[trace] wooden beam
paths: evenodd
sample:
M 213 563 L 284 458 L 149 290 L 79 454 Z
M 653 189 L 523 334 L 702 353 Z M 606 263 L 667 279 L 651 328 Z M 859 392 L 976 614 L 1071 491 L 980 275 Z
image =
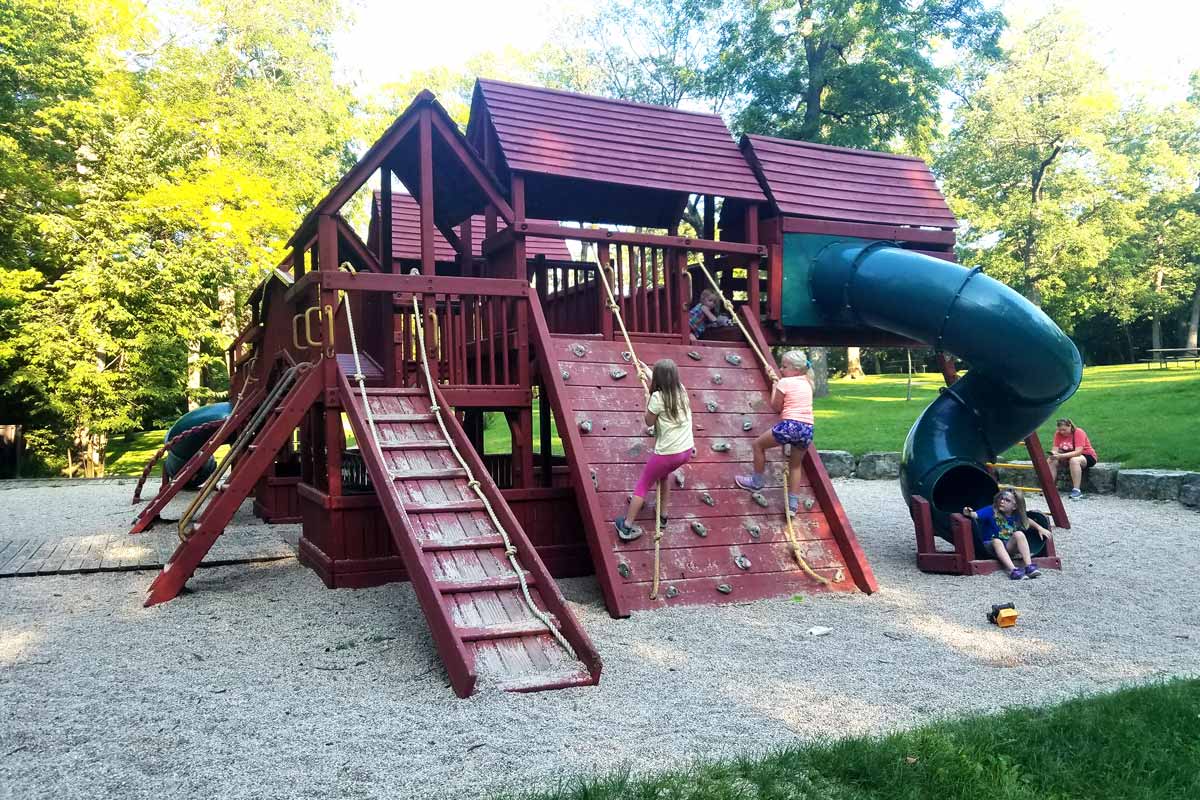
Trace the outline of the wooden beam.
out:
M 465 277 L 471 274 L 474 266 L 473 247 L 473 220 L 469 217 L 460 224 L 461 234 L 460 238 L 461 246 L 458 250 L 460 274 Z
M 788 233 L 799 233 L 848 236 L 861 238 L 936 244 L 952 246 L 956 243 L 955 231 L 860 223 L 790 217 L 783 217 L 783 232 Z
M 385 272 L 391 272 L 391 268 L 393 245 L 392 188 L 392 171 L 386 162 L 380 168 L 381 179 L 380 214 L 380 223 L 378 249 L 378 261 Z
M 471 278 L 415 275 L 360 273 L 354 274 L 338 271 L 309 273 L 288 290 L 287 299 L 291 300 L 314 285 L 327 289 L 354 291 L 391 292 L 430 294 L 449 294 L 526 297 L 533 291 L 528 283 L 520 280 L 489 279 L 485 282 Z
M 715 198 L 709 194 L 704 197 L 704 209 L 703 228 L 702 235 L 707 239 L 715 239 Z
M 337 214 L 335 218 L 337 225 L 337 230 L 339 238 L 339 244 L 344 244 L 357 259 L 371 270 L 377 273 L 385 271 L 380 263 L 361 240 L 358 235 L 341 216 Z
M 419 114 L 419 143 L 420 195 L 419 200 L 422 273 L 428 275 L 435 275 L 434 202 L 431 110 L 424 109 Z
M 509 239 L 518 233 L 528 236 L 557 239 L 604 242 L 654 247 L 671 247 L 695 252 L 736 254 L 756 256 L 766 255 L 766 248 L 756 244 L 716 241 L 686 237 L 626 232 L 600 228 L 574 228 L 550 222 L 525 221 L 487 237 L 482 244 L 483 254 L 488 255 L 507 246 Z
M 754 258 L 747 267 L 748 288 L 747 297 L 748 303 L 756 319 L 761 318 L 759 268 L 759 259 Z M 757 204 L 751 203 L 746 206 L 744 224 L 746 241 L 751 244 L 758 245 L 758 229 L 759 209 Z

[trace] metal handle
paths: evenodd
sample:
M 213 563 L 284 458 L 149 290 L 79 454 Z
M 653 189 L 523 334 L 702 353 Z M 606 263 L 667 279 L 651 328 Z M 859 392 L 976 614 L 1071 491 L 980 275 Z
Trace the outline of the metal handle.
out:
M 317 326 L 321 321 L 321 314 L 322 310 L 320 306 L 314 306 L 303 311 L 304 321 L 304 333 L 307 347 L 320 347 L 321 343 L 319 340 L 314 340 L 312 336 L 312 330 L 313 326 L 312 315 L 314 311 L 317 315 Z

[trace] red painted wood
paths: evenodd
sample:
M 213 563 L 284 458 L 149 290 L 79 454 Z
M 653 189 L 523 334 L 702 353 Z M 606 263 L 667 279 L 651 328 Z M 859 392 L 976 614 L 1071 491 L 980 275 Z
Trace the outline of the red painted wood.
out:
M 163 485 L 156 496 L 138 513 L 130 530 L 129 534 L 137 534 L 151 527 L 161 511 L 183 488 L 198 472 L 220 445 L 229 439 L 252 415 L 262 401 L 265 394 L 264 389 L 258 389 L 247 395 L 217 431 L 211 435 L 203 447 L 194 454 L 174 477 L 171 482 Z
M 792 217 L 784 217 L 782 221 L 783 231 L 787 233 L 799 233 L 844 236 L 892 241 L 931 244 L 952 247 L 956 239 L 954 230 L 937 230 L 896 225 L 812 219 Z
M 254 440 L 256 449 L 250 451 L 232 467 L 228 485 L 216 492 L 194 521 L 191 537 L 180 544 L 151 585 L 145 605 L 149 606 L 172 599 L 179 593 L 263 473 L 272 465 L 279 450 L 291 439 L 292 433 L 321 393 L 322 373 L 314 368 L 299 376 L 296 383 L 281 399 L 278 412 L 271 415 Z
M 1035 430 L 1024 441 L 1045 500 L 1048 504 L 1053 522 L 1059 528 L 1070 529 L 1071 525 L 1055 481 L 1050 472 L 1045 453 Z
M 551 223 L 530 220 L 515 226 L 515 231 L 530 236 L 616 244 L 682 249 L 699 253 L 758 255 L 765 255 L 765 248 L 758 245 L 737 242 L 715 241 L 685 237 L 645 233 L 633 233 L 602 228 L 577 228 Z M 500 251 L 507 246 L 514 234 L 514 229 L 506 229 L 485 240 L 482 246 L 485 255 Z

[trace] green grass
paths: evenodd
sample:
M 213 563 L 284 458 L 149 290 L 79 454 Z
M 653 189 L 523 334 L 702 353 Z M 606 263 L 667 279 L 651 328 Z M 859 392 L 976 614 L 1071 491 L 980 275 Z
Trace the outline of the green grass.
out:
M 106 455 L 106 474 L 116 476 L 140 476 L 147 463 L 164 443 L 167 429 L 144 431 L 115 437 L 110 441 Z M 216 450 L 216 457 L 219 461 L 228 450 L 228 446 L 224 445 Z
M 1123 799 L 1181 800 L 1200 796 L 1200 680 L 1176 680 L 1095 697 L 1077 699 L 1058 705 L 936 723 L 904 733 L 878 738 L 860 737 L 777 751 L 768 755 L 688 765 L 650 777 L 632 778 L 624 772 L 565 780 L 558 791 L 521 795 L 527 800 L 843 800 L 974 800 L 982 797 L 1009 800 Z
M 1079 391 L 1053 416 L 1068 416 L 1087 432 L 1102 461 L 1117 461 L 1128 467 L 1153 467 L 1200 470 L 1200 433 L 1195 424 L 1196 409 L 1200 408 L 1200 370 L 1188 368 L 1147 369 L 1142 365 L 1119 365 L 1087 368 Z M 846 450 L 858 455 L 870 451 L 900 451 L 909 428 L 944 383 L 939 373 L 915 374 L 912 400 L 905 402 L 905 375 L 870 376 L 854 381 L 844 379 L 830 382 L 830 395 L 815 402 L 817 445 L 824 450 Z M 1054 429 L 1053 418 L 1038 430 L 1044 445 L 1049 446 Z M 1009 450 L 1004 458 L 1027 458 L 1023 445 Z

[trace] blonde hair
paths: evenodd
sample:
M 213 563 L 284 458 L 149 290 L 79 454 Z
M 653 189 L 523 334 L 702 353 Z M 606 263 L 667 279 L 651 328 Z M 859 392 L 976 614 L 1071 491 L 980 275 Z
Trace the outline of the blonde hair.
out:
M 1015 510 L 1020 528 L 1024 530 L 1030 527 L 1029 519 L 1027 515 L 1025 499 L 1023 493 L 1019 488 L 1011 486 L 1003 486 L 994 497 L 992 505 L 998 520 L 1004 516 L 1000 510 L 999 505 L 1001 498 L 1007 494 L 1013 497 L 1015 504 Z
M 682 422 L 690 409 L 686 391 L 680 381 L 677 365 L 670 359 L 661 359 L 654 364 L 650 390 L 652 394 L 657 391 L 661 393 L 664 406 L 664 416 L 676 422 Z
M 787 352 L 782 356 L 781 363 L 782 368 L 790 368 L 802 370 L 806 370 L 808 360 L 805 351 L 801 350 L 792 350 Z
M 704 288 L 699 295 L 699 301 L 702 302 L 711 299 L 715 301 L 719 301 L 719 295 L 710 288 Z

